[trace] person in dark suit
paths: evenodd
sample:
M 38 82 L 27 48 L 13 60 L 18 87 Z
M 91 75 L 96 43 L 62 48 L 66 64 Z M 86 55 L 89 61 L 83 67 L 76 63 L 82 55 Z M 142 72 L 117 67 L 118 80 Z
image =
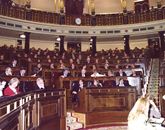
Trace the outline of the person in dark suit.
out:
M 41 64 L 39 62 L 36 67 L 33 68 L 32 76 L 40 76 L 41 78 L 42 74 L 42 71 L 43 69 Z
M 3 73 L 1 73 L 1 77 L 10 76 L 14 75 L 12 73 L 12 68 L 11 67 L 7 67 Z
M 116 71 L 116 76 L 127 76 L 125 72 L 121 69 L 117 72 Z
M 130 86 L 129 81 L 126 79 L 120 78 L 117 84 L 117 86 L 122 87 L 126 87 Z
M 71 94 L 72 96 L 72 101 L 73 105 L 79 105 L 79 98 L 78 94 L 81 89 L 83 89 L 83 81 L 81 80 L 77 81 L 74 81 L 72 84 Z

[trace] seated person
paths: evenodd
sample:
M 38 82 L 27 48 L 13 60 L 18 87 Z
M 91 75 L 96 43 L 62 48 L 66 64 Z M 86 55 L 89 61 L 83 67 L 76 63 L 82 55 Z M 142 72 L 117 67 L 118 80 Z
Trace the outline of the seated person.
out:
M 3 96 L 3 89 L 5 88 L 6 82 L 7 81 L 4 81 L 0 82 L 0 97 Z
M 149 118 L 160 118 L 161 116 L 161 114 L 158 108 L 154 102 L 153 99 L 150 99 L 149 113 Z
M 157 126 L 153 126 L 149 121 L 148 123 L 149 117 L 148 113 L 149 113 L 150 104 L 152 104 L 148 97 L 146 95 L 145 97 L 143 96 L 139 98 L 136 102 L 134 106 L 130 112 L 128 116 L 128 130 L 163 130 L 165 129 L 160 126 L 159 127 L 158 129 Z
M 114 74 L 112 70 L 108 70 L 108 72 L 107 76 L 109 77 L 113 77 L 114 75 Z
M 84 65 L 81 71 L 81 77 L 86 77 L 86 73 L 87 69 L 86 71 L 87 66 L 85 65 Z
M 116 73 L 115 77 L 116 76 L 127 76 L 125 72 L 121 69 L 117 72 Z
M 132 68 L 130 76 L 137 76 L 136 71 L 133 69 Z
M 5 72 L 0 75 L 2 76 L 12 76 L 12 71 L 11 67 L 7 67 L 5 70 Z
M 54 63 L 51 63 L 50 65 L 50 69 L 53 69 L 51 70 L 55 69 L 55 67 Z
M 63 75 L 61 77 L 65 78 L 69 76 L 70 76 L 70 72 L 68 68 L 65 67 L 63 71 Z
M 39 62 L 36 67 L 33 68 L 33 70 L 32 74 L 33 72 L 32 76 L 42 76 L 42 71 L 43 69 L 41 64 Z
M 103 86 L 99 81 L 99 80 L 94 79 L 93 83 L 94 87 L 103 87 Z
M 37 84 L 36 89 L 45 89 L 44 80 L 41 78 L 37 78 L 36 83 Z
M 87 81 L 86 85 L 87 84 L 86 86 L 88 87 L 92 87 L 93 85 L 93 81 Z
M 79 105 L 79 98 L 78 93 L 82 88 L 83 90 L 83 81 L 81 80 L 77 81 L 74 81 L 72 84 L 71 92 L 72 98 L 72 103 L 74 103 L 74 105 Z
M 103 74 L 100 74 L 96 71 L 98 70 L 94 70 L 94 73 L 90 76 L 93 77 L 105 77 L 107 75 Z
M 125 87 L 130 86 L 129 81 L 126 79 L 121 78 L 117 81 L 116 85 L 120 87 Z
M 24 76 L 26 75 L 26 70 L 23 68 L 21 68 L 20 71 L 19 76 L 23 77 Z
M 16 67 L 17 65 L 17 60 L 15 58 L 12 62 L 11 67 Z
M 13 78 L 9 81 L 8 85 L 10 85 L 4 89 L 4 96 L 13 96 L 19 93 L 20 93 L 18 87 L 19 82 L 18 78 Z

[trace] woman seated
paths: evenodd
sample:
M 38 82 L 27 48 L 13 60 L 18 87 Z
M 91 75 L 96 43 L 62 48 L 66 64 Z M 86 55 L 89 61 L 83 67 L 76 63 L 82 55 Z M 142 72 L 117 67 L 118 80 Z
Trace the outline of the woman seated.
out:
M 128 130 L 164 130 L 165 128 L 164 128 L 159 125 L 160 126 L 156 126 L 150 123 L 149 120 L 149 115 L 150 105 L 152 105 L 153 104 L 151 100 L 150 101 L 148 96 L 143 96 L 139 98 L 136 102 L 134 106 L 130 112 L 128 116 Z
M 19 82 L 18 78 L 13 78 L 9 81 L 8 85 L 10 85 L 4 89 L 4 96 L 13 96 L 19 93 L 20 93 L 18 87 Z

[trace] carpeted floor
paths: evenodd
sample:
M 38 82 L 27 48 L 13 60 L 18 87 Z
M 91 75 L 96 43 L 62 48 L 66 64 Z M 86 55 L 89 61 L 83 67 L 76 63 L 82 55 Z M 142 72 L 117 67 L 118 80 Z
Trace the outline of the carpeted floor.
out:
M 89 130 L 127 130 L 127 126 L 115 126 L 113 127 L 104 127 L 98 128 L 86 129 Z
M 127 126 L 108 126 L 110 127 L 105 127 L 93 128 L 89 128 L 87 129 L 88 128 L 84 129 L 78 129 L 81 130 L 127 130 Z

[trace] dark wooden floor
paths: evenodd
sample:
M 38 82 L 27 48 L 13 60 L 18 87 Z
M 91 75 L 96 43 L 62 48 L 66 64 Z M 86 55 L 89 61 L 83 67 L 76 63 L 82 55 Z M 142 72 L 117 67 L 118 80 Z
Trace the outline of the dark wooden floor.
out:
M 47 121 L 46 121 L 39 126 L 36 130 L 60 130 L 60 124 L 59 126 L 60 122 L 60 121 L 56 119 L 51 120 Z

